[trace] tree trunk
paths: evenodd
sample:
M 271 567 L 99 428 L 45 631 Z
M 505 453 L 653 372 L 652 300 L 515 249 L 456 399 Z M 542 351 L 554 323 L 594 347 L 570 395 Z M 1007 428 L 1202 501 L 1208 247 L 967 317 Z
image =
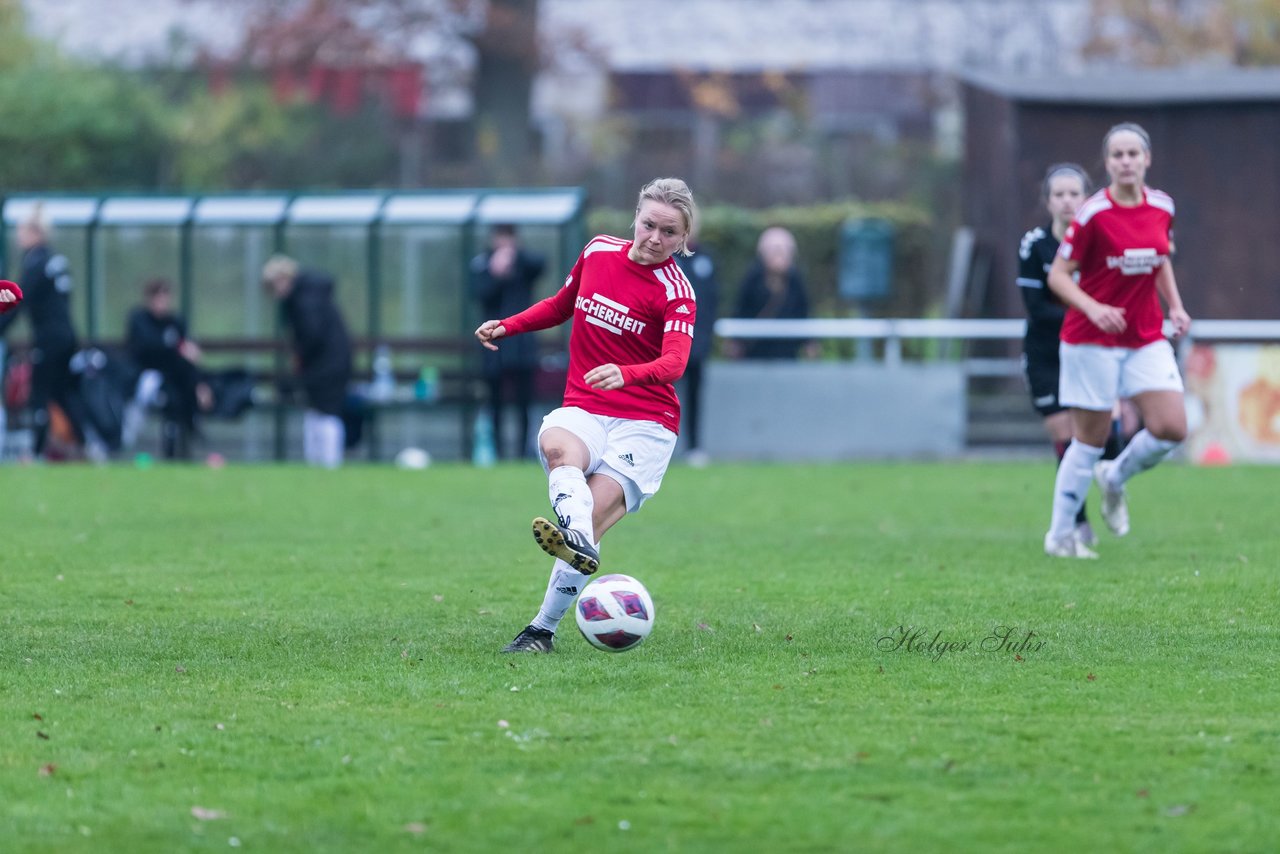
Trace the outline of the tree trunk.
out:
M 475 131 L 474 148 L 477 162 L 488 180 L 503 185 L 532 183 L 534 176 L 534 136 L 531 120 L 531 95 L 533 78 L 538 69 L 539 55 L 537 32 L 537 0 L 490 0 L 486 29 L 476 38 L 477 58 L 475 85 Z

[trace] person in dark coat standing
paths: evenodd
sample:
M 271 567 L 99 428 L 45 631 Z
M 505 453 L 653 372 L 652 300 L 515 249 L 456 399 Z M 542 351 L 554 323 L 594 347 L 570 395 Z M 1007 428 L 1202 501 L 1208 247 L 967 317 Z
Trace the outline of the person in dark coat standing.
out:
M 67 259 L 50 246 L 51 228 L 38 205 L 30 217 L 19 224 L 17 231 L 18 244 L 22 251 L 20 285 L 24 297 L 20 308 L 0 316 L 0 336 L 4 335 L 16 318 L 24 314 L 28 316 L 32 332 L 30 407 L 32 411 L 35 456 L 44 456 L 50 428 L 49 403 L 56 403 L 68 419 L 78 442 L 86 443 L 87 415 L 70 362 L 78 347 L 78 339 L 71 320 L 70 301 L 72 282 Z
M 675 255 L 678 264 L 689 280 L 697 296 L 698 309 L 695 322 L 693 340 L 684 376 L 686 391 L 682 398 L 685 404 L 684 431 L 688 441 L 687 462 L 696 467 L 704 466 L 710 461 L 702 443 L 702 386 L 704 366 L 711 355 L 714 338 L 714 325 L 718 316 L 719 288 L 715 260 L 702 245 L 692 242 L 690 248 L 694 254 L 689 256 Z
M 185 319 L 174 311 L 172 286 L 167 279 L 157 278 L 145 282 L 143 289 L 143 304 L 132 310 L 127 319 L 126 344 L 129 355 L 138 370 L 156 370 L 163 378 L 164 406 L 163 453 L 166 458 L 189 458 L 191 439 L 199 434 L 194 418 L 198 411 L 211 409 L 213 403 L 212 392 L 198 365 L 201 355 L 200 347 L 189 338 Z
M 341 416 L 352 371 L 352 348 L 349 333 L 334 298 L 335 281 L 328 273 L 299 267 L 295 260 L 282 254 L 269 259 L 263 270 L 264 287 L 279 301 L 283 324 L 291 330 L 297 375 L 305 395 L 307 408 L 304 418 L 304 457 L 307 463 L 332 468 L 341 465 L 345 441 L 345 430 Z
M 806 285 L 796 264 L 797 244 L 790 231 L 776 226 L 765 229 L 758 240 L 757 259 L 745 275 L 740 287 L 735 317 L 753 319 L 803 319 L 809 316 L 809 304 Z M 750 359 L 795 359 L 808 345 L 804 339 L 760 338 L 746 340 L 733 348 L 737 355 Z
M 491 228 L 489 249 L 473 258 L 470 267 L 471 291 L 484 317 L 506 317 L 516 314 L 532 303 L 535 283 L 545 270 L 546 262 L 543 256 L 520 245 L 516 226 L 499 223 Z M 494 444 L 499 457 L 505 456 L 502 413 L 507 404 L 516 407 L 518 431 L 515 456 L 532 457 L 530 445 L 530 410 L 533 402 L 535 373 L 538 363 L 538 342 L 534 336 L 517 336 L 498 350 L 483 352 L 483 372 L 488 391 L 489 410 L 493 421 Z

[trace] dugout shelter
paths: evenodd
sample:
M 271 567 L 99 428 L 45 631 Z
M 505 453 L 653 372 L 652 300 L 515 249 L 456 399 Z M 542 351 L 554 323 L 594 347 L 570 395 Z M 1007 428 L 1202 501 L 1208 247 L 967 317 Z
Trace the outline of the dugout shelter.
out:
M 175 283 L 179 311 L 212 361 L 246 366 L 265 379 L 282 374 L 288 362 L 274 307 L 260 286 L 262 265 L 272 253 L 283 252 L 336 276 L 336 296 L 355 340 L 357 376 L 367 377 L 375 349 L 391 352 L 397 378 L 407 390 L 425 367 L 441 378 L 443 391 L 431 409 L 406 398 L 374 431 L 369 455 L 376 458 L 407 444 L 419 444 L 443 459 L 470 454 L 471 425 L 479 397 L 473 378 L 480 354 L 470 334 L 479 318 L 468 293 L 469 260 L 484 247 L 491 224 L 515 223 L 524 244 L 546 255 L 549 262 L 537 296 L 553 294 L 585 241 L 586 195 L 580 188 L 545 188 L 190 195 L 56 195 L 14 192 L 0 200 L 0 276 L 16 277 L 20 256 L 14 229 L 39 205 L 54 229 L 53 246 L 69 260 L 76 287 L 72 295 L 73 320 L 84 342 L 111 346 L 123 337 L 126 313 L 140 302 L 142 282 L 161 275 Z M 273 405 L 254 415 L 237 435 L 236 457 L 285 459 L 295 456 L 299 417 L 285 405 Z M 395 434 L 383 450 L 376 437 Z

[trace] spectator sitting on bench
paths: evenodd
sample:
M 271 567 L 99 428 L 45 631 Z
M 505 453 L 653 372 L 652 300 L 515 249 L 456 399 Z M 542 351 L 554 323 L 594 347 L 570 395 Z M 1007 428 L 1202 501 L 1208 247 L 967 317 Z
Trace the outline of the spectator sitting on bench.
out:
M 191 440 L 199 435 L 195 419 L 198 411 L 208 412 L 214 404 L 212 392 L 198 365 L 201 357 L 200 347 L 188 338 L 185 320 L 174 311 L 172 287 L 167 279 L 155 278 L 146 282 L 143 288 L 143 305 L 132 310 L 127 321 L 126 345 L 131 358 L 142 373 L 125 438 L 126 446 L 136 439 L 141 407 L 161 399 L 164 417 L 162 451 L 166 459 L 185 459 L 191 456 Z

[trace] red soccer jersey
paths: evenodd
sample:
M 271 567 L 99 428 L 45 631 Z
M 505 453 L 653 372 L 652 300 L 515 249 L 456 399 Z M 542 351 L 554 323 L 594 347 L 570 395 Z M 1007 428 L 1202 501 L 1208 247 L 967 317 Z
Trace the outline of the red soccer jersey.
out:
M 627 257 L 632 241 L 600 235 L 586 245 L 560 291 L 515 316 L 501 320 L 508 336 L 548 328 L 573 318 L 564 406 L 576 406 L 596 415 L 657 422 L 678 433 L 680 405 L 673 383 L 683 374 L 691 345 L 696 311 L 695 292 L 673 258 L 656 265 L 640 265 Z M 591 388 L 582 378 L 590 369 L 610 363 L 620 366 L 625 384 L 621 389 L 603 391 Z
M 1081 207 L 1063 239 L 1058 254 L 1079 264 L 1079 286 L 1098 302 L 1125 309 L 1126 330 L 1118 334 L 1105 333 L 1092 323 L 1085 314 L 1073 308 L 1068 310 L 1062 326 L 1061 341 L 1072 344 L 1094 344 L 1114 347 L 1139 348 L 1162 338 L 1163 310 L 1155 284 L 1158 269 L 1169 261 L 1170 233 L 1174 217 L 1173 199 L 1162 191 L 1145 188 L 1143 203 L 1129 208 L 1116 204 L 1106 188 L 1091 196 Z

